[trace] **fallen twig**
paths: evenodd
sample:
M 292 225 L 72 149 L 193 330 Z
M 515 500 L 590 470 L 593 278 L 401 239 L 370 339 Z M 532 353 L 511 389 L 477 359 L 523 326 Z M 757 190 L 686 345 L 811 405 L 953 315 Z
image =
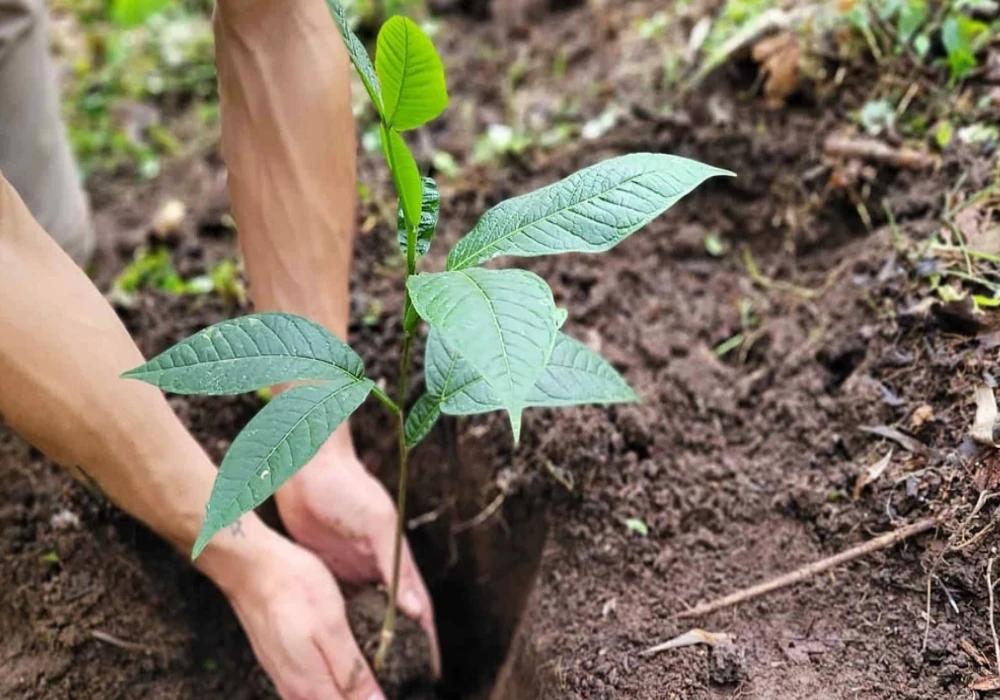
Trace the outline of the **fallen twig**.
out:
M 690 609 L 677 614 L 675 618 L 687 618 L 704 615 L 725 608 L 740 604 L 779 589 L 787 587 L 808 579 L 822 572 L 879 550 L 887 548 L 916 535 L 934 528 L 940 521 L 940 516 L 924 519 L 884 534 L 835 555 L 810 564 L 762 583 L 749 587 L 715 600 L 700 604 Z
M 994 585 L 992 579 L 992 572 L 995 559 L 992 557 L 988 559 L 986 576 L 989 598 L 989 609 L 990 625 L 997 664 L 998 672 L 1000 672 L 1000 640 L 998 637 L 995 619 L 995 596 Z
M 125 650 L 137 652 L 150 653 L 152 650 L 144 645 L 139 643 L 127 641 L 109 633 L 99 630 L 91 630 L 91 637 L 97 640 Z
M 827 155 L 840 157 L 855 158 L 883 163 L 901 168 L 919 170 L 931 168 L 937 164 L 937 159 L 932 155 L 924 151 L 907 147 L 893 147 L 881 141 L 875 139 L 834 134 L 827 137 L 824 143 L 824 151 Z

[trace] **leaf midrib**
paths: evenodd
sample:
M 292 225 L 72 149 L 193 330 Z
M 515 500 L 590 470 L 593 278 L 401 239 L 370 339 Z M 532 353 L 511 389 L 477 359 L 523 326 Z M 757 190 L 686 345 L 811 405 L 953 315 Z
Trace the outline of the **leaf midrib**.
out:
M 393 128 L 398 112 L 406 78 L 409 58 L 409 28 L 406 21 L 402 19 L 401 23 L 403 28 L 404 40 L 403 64 L 396 96 L 393 112 L 391 116 L 387 121 L 388 127 Z
M 628 178 L 606 189 L 554 211 L 549 212 L 518 227 L 505 234 L 490 241 L 455 263 L 459 266 L 455 271 L 459 271 L 475 260 L 483 253 L 543 220 L 554 217 L 568 210 L 599 198 L 629 183 L 656 172 L 655 170 L 649 170 Z M 558 187 L 562 182 L 553 183 L 548 187 Z M 532 196 L 538 192 L 522 195 L 523 197 Z
M 310 361 L 335 368 L 353 379 L 360 380 L 364 378 L 363 368 L 361 374 L 356 374 L 333 362 L 321 359 L 294 355 L 275 353 L 269 353 L 240 358 L 224 358 L 168 368 L 150 370 L 140 373 L 125 373 L 131 377 L 150 376 L 156 373 L 163 373 L 175 370 L 181 370 L 195 368 L 206 365 L 215 365 L 232 362 L 244 362 L 267 358 L 278 358 Z
M 514 387 L 512 371 L 503 333 L 499 323 L 493 302 L 483 287 L 468 273 L 463 270 L 457 271 L 469 280 L 469 281 L 482 296 L 489 308 L 490 312 L 490 316 L 499 338 L 500 342 L 500 347 L 506 370 L 508 388 L 512 392 Z M 483 376 L 484 381 L 490 384 L 489 379 Z
M 279 447 L 287 441 L 289 436 L 293 432 L 315 412 L 333 398 L 347 390 L 365 382 L 371 383 L 370 379 L 364 378 L 338 388 L 332 391 L 316 402 L 291 425 L 282 435 L 264 457 L 256 461 L 253 472 L 255 476 L 259 476 L 259 469 L 262 464 L 267 464 L 271 458 L 277 451 Z M 225 507 L 218 510 L 220 512 L 231 507 L 237 500 L 235 496 L 226 501 Z M 273 487 L 273 475 L 270 481 Z M 223 475 L 220 467 L 219 476 Z

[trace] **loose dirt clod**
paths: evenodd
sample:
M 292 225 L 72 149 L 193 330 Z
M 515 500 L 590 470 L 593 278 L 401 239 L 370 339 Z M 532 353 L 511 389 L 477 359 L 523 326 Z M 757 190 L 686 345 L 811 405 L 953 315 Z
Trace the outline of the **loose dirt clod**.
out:
M 747 675 L 745 650 L 737 646 L 731 641 L 727 641 L 712 647 L 709 656 L 709 682 L 715 685 L 732 685 L 740 683 Z

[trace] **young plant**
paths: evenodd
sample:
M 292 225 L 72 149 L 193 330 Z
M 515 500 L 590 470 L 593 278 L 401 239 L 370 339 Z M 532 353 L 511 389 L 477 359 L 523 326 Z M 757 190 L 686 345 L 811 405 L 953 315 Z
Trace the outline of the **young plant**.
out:
M 521 269 L 487 269 L 481 265 L 494 257 L 606 251 L 651 221 L 708 178 L 732 173 L 677 156 L 646 153 L 612 158 L 534 192 L 502 202 L 486 212 L 473 229 L 449 252 L 445 271 L 417 273 L 417 261 L 429 248 L 437 225 L 439 198 L 433 179 L 423 177 L 401 133 L 421 126 L 440 115 L 449 103 L 442 64 L 433 44 L 415 22 L 400 16 L 390 18 L 378 33 L 374 66 L 336 0 L 326 0 L 354 64 L 379 117 L 383 151 L 398 194 L 398 241 L 407 261 L 398 387 L 393 399 L 368 378 L 359 354 L 318 324 L 291 314 L 261 313 L 225 321 L 202 330 L 124 375 L 178 394 L 232 395 L 288 382 L 308 382 L 286 390 L 265 406 L 234 440 L 219 469 L 192 557 L 197 557 L 212 536 L 267 499 L 311 459 L 330 434 L 372 395 L 397 419 L 399 474 L 394 562 L 388 605 L 374 665 L 382 667 L 394 635 L 402 533 L 406 504 L 408 455 L 442 415 L 467 415 L 506 410 L 517 443 L 524 408 L 635 401 L 637 396 L 608 362 L 560 330 L 567 312 L 556 307 L 550 287 L 534 273 Z M 425 351 L 425 394 L 407 407 L 412 347 L 422 321 L 429 325 Z

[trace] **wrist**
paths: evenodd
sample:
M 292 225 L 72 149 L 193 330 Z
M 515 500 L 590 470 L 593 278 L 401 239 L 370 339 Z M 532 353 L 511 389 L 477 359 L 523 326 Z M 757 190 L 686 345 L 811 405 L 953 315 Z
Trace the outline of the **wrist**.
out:
M 250 584 L 258 580 L 261 573 L 280 559 L 280 554 L 288 545 L 288 541 L 262 522 L 254 513 L 248 513 L 231 526 L 218 533 L 195 561 L 194 566 L 216 584 L 227 598 L 233 599 Z

